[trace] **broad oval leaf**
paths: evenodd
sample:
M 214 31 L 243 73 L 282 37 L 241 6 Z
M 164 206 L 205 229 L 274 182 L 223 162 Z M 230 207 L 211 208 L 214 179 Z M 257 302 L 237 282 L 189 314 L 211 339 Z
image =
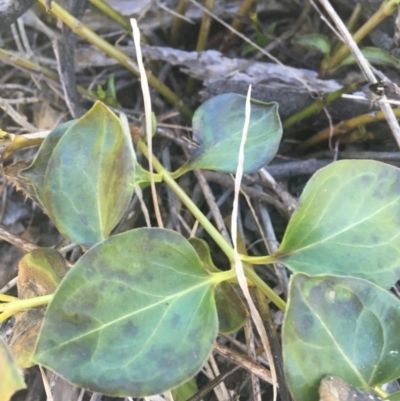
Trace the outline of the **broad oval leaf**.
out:
M 5 341 L 1 335 L 0 338 L 0 363 L 1 369 L 0 392 L 0 401 L 8 401 L 15 392 L 22 389 L 26 388 L 26 386 L 23 377 L 15 363 L 11 353 Z
M 135 173 L 135 161 L 131 139 L 125 132 L 118 118 L 105 106 L 100 102 L 96 102 L 92 109 L 77 121 L 60 139 L 52 154 L 46 171 L 44 192 L 46 209 L 58 230 L 74 242 L 88 246 L 92 246 L 106 238 L 119 221 L 128 205 L 133 193 L 134 185 L 132 178 Z
M 232 173 L 236 173 L 238 161 L 238 157 L 245 119 L 245 107 L 246 97 L 232 93 L 227 93 L 211 98 L 199 107 L 194 114 L 193 123 L 194 138 L 199 143 L 200 147 L 194 151 L 188 164 L 183 168 L 187 171 L 193 169 L 206 169 Z M 245 173 L 257 170 L 272 160 L 276 154 L 281 139 L 282 131 L 281 122 L 278 113 L 278 103 L 263 103 L 252 99 L 250 122 L 245 148 L 244 163 L 243 169 Z
M 35 158 L 30 166 L 20 171 L 19 174 L 22 178 L 29 180 L 35 189 L 37 199 L 42 207 L 45 207 L 44 194 L 45 175 L 48 163 L 55 147 L 64 133 L 74 124 L 75 120 L 72 120 L 60 125 L 49 133 L 41 145 Z
M 248 317 L 248 312 L 242 300 L 229 282 L 223 281 L 215 287 L 215 300 L 217 309 L 219 326 L 218 333 L 228 334 L 238 330 L 244 326 Z M 203 269 L 208 272 L 212 272 L 216 273 L 221 272 L 213 263 L 209 246 L 206 241 L 199 238 L 190 238 L 189 241 L 195 249 L 203 264 Z
M 369 160 L 347 160 L 333 163 L 317 172 L 307 184 L 300 198 L 300 205 L 291 218 L 280 247 L 274 256 L 295 272 L 302 272 L 310 274 L 333 274 L 353 276 L 370 280 L 385 288 L 389 288 L 400 278 L 400 249 L 398 245 L 400 233 L 400 169 L 385 164 Z
M 75 265 L 62 282 L 49 306 L 39 338 L 34 358 L 36 362 L 54 370 L 75 385 L 108 395 L 140 397 L 163 392 L 179 385 L 198 372 L 210 354 L 217 334 L 217 316 L 213 294 L 214 277 L 203 270 L 198 255 L 186 239 L 176 232 L 162 229 L 140 228 L 110 238 L 90 249 Z
M 19 264 L 17 285 L 18 289 L 18 297 L 21 299 L 27 299 L 54 293 L 68 270 L 64 259 L 60 253 L 54 249 L 46 248 L 38 248 L 26 254 L 21 260 Z M 38 335 L 45 312 L 45 307 L 29 309 L 19 312 L 15 316 L 15 324 L 12 331 L 9 343 L 17 364 L 21 367 L 28 368 L 34 365 L 32 357 Z
M 292 277 L 289 292 L 288 307 L 283 327 L 283 350 L 284 364 L 290 389 L 296 401 L 318 401 L 318 386 L 322 378 L 328 375 L 333 375 L 345 378 L 347 382 L 364 392 L 371 387 L 385 383 L 400 377 L 400 301 L 387 291 L 366 280 L 351 277 L 323 275 L 314 277 L 298 273 Z

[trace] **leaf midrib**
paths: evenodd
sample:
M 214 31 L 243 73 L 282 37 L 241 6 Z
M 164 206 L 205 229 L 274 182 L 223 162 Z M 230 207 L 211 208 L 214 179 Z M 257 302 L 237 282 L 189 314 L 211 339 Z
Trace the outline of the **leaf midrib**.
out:
M 291 251 L 285 252 L 283 249 L 281 258 L 284 257 L 289 257 L 296 253 L 301 252 L 305 250 L 319 245 L 327 242 L 331 239 L 334 238 L 359 225 L 370 219 L 380 212 L 398 202 L 399 198 L 397 197 L 396 199 L 380 208 L 373 213 L 358 221 L 331 235 L 320 240 L 310 244 Z
M 211 286 L 214 282 L 213 278 L 208 278 L 203 282 L 198 284 L 178 293 L 168 296 L 157 302 L 135 311 L 113 320 L 110 322 L 106 323 L 99 327 L 80 335 L 60 344 L 57 344 L 55 347 L 46 349 L 45 353 L 47 353 L 71 343 L 85 337 L 98 331 L 102 330 L 119 322 L 129 318 L 137 314 L 153 308 L 167 301 L 172 299 L 181 297 L 185 295 L 202 287 Z
M 362 376 L 357 368 L 348 357 L 335 338 L 320 316 L 314 310 L 303 295 L 303 292 L 302 292 L 299 287 L 299 291 L 303 300 L 303 301 L 307 306 L 311 312 L 317 319 L 321 325 L 325 330 L 327 334 L 331 339 L 339 352 L 342 356 L 345 361 L 347 362 L 349 367 L 353 370 L 356 375 L 360 380 L 367 387 L 369 387 L 368 383 L 364 380 L 363 376 Z

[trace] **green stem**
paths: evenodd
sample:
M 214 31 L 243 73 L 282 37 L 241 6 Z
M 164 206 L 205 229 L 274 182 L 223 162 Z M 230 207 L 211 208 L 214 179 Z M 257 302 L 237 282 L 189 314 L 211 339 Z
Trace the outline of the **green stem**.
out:
M 315 102 L 309 106 L 297 113 L 291 116 L 285 120 L 282 124 L 283 128 L 288 128 L 296 123 L 301 121 L 307 117 L 315 113 L 341 97 L 342 94 L 348 93 L 354 90 L 360 86 L 360 83 L 353 83 L 327 95 L 325 98 L 319 99 Z
M 90 0 L 88 1 L 107 17 L 115 22 L 128 31 L 131 32 L 130 20 L 110 6 L 106 1 L 102 0 Z M 146 37 L 141 33 L 141 42 L 148 44 Z
M 236 278 L 236 275 L 234 270 L 232 268 L 231 270 L 219 272 L 217 273 L 210 273 L 212 277 L 214 284 L 218 284 L 225 281 L 231 281 L 231 280 Z
M 276 258 L 273 253 L 272 255 L 259 256 L 255 256 L 241 255 L 241 260 L 244 262 L 254 264 L 260 264 L 258 265 L 265 264 L 274 264 L 278 262 L 277 258 Z
M 179 0 L 179 2 L 175 13 L 179 15 L 175 15 L 172 23 L 171 32 L 171 43 L 173 47 L 178 47 L 180 30 L 181 26 L 183 22 L 183 19 L 178 16 L 180 15 L 184 15 L 186 11 L 187 5 L 187 0 Z
M 346 24 L 347 28 L 348 28 L 349 32 L 353 32 L 361 16 L 362 11 L 362 7 L 361 4 L 357 3 L 352 12 L 349 19 Z
M 103 0 L 89 0 L 90 4 L 91 3 L 104 14 L 109 18 L 118 24 L 125 29 L 129 31 L 131 30 L 131 28 L 129 20 L 120 13 L 111 7 L 108 3 Z
M 155 156 L 153 154 L 152 159 L 153 167 L 158 173 L 162 175 L 164 182 L 169 186 L 185 205 L 188 209 L 213 239 L 228 258 L 232 266 L 234 262 L 234 250 L 214 226 L 206 217 L 186 193 L 182 189 L 171 176 L 169 172 L 165 169 Z M 243 267 L 246 275 L 277 307 L 284 311 L 286 307 L 286 303 L 248 266 L 244 265 Z M 147 145 L 140 139 L 136 147 L 149 159 L 149 155 Z M 241 259 L 247 258 L 243 255 L 240 255 Z M 267 260 L 270 257 L 266 256 Z
M 111 57 L 118 61 L 124 67 L 140 78 L 140 74 L 139 69 L 135 61 L 128 56 L 123 52 L 117 49 L 111 44 L 103 39 L 84 24 L 70 14 L 53 0 L 51 4 L 51 13 L 58 18 L 74 32 L 90 43 L 94 45 Z M 193 114 L 192 110 L 182 102 L 180 98 L 165 85 L 149 72 L 147 72 L 148 83 L 170 102 L 178 108 L 186 117 L 191 118 Z M 41 4 L 46 5 L 46 0 L 38 0 Z
M 381 111 L 376 111 L 368 113 L 353 118 L 348 120 L 343 121 L 337 124 L 332 127 L 329 127 L 319 132 L 298 145 L 297 148 L 298 151 L 303 151 L 323 141 L 343 134 L 347 132 L 360 126 L 386 119 L 385 114 Z M 400 118 L 400 109 L 393 109 L 394 115 L 398 118 Z
M 380 398 L 385 399 L 390 395 L 381 388 L 382 387 L 376 386 L 371 389 L 380 397 Z
M 18 300 L 10 302 L 6 304 L 0 304 L 0 312 L 4 312 L 0 314 L 0 321 L 3 321 L 9 317 L 23 310 L 45 305 L 47 305 L 53 298 L 54 294 L 47 295 L 33 298 L 31 298 L 22 300 Z
M 32 298 L 24 299 L 20 299 L 10 302 L 6 304 L 1 304 L 0 307 L 0 311 L 4 311 L 7 309 L 15 309 L 18 311 L 26 309 L 44 305 L 48 304 L 51 300 L 53 298 L 54 294 L 49 294 L 51 295 L 46 295 Z
M 358 3 L 357 3 L 353 10 L 351 15 L 349 19 L 346 23 L 347 29 L 348 27 L 349 32 L 353 34 L 356 25 L 361 15 L 362 10 L 362 6 Z M 320 70 L 320 74 L 323 75 L 323 72 L 327 70 L 331 59 L 331 54 L 336 54 L 338 50 L 342 47 L 342 42 L 339 42 L 336 38 L 334 42 L 335 44 L 332 48 L 331 53 L 326 55 L 321 63 Z
M 165 169 L 155 156 L 153 155 L 152 159 L 154 168 L 162 177 L 165 183 L 170 187 L 186 206 L 189 210 L 204 228 L 213 238 L 218 245 L 232 263 L 234 260 L 233 250 L 226 240 L 222 236 L 219 232 L 200 210 L 186 193 L 181 188 L 171 176 L 169 172 Z M 140 140 L 137 146 L 140 151 L 149 159 L 148 149 L 146 144 Z
M 251 10 L 254 0 L 243 0 L 243 2 L 237 13 L 237 17 L 243 17 L 247 15 Z M 238 18 L 235 18 L 230 26 L 234 29 L 238 31 L 241 29 L 242 23 Z M 232 39 L 232 38 L 235 34 L 234 32 L 230 31 L 228 35 L 228 40 Z
M 182 176 L 184 174 L 190 171 L 192 171 L 188 162 L 186 162 L 176 170 L 172 172 L 170 172 L 171 177 L 175 180 Z
M 211 17 L 209 14 L 204 12 L 202 18 L 196 49 L 197 52 L 203 51 L 206 47 L 207 41 L 208 40 L 209 32 L 211 24 Z M 215 0 L 206 0 L 205 5 L 205 6 L 208 10 L 213 11 L 215 6 Z
M 196 47 L 196 51 L 199 52 L 203 51 L 206 47 L 207 41 L 208 40 L 211 23 L 211 17 L 208 13 L 204 12 L 202 18 L 198 39 Z M 186 89 L 186 94 L 191 94 L 194 90 L 196 81 L 193 77 L 189 77 Z M 209 11 L 213 11 L 215 6 L 215 0 L 205 0 L 205 6 Z
M 4 294 L 0 294 L 0 301 L 5 302 L 13 302 L 19 299 L 16 297 Z
M 383 2 L 381 6 L 365 23 L 353 36 L 354 41 L 358 43 L 379 24 L 383 20 L 390 15 L 395 11 L 396 7 L 400 2 L 400 0 L 388 0 Z M 321 71 L 322 76 L 333 72 L 343 59 L 348 55 L 350 51 L 347 45 L 345 43 L 332 57 L 330 61 L 328 66 L 325 71 Z
M 246 277 L 251 280 L 256 287 L 270 300 L 282 311 L 285 312 L 287 306 L 286 302 L 279 297 L 257 274 L 254 270 L 248 266 L 247 267 L 244 263 L 243 267 L 245 272 Z

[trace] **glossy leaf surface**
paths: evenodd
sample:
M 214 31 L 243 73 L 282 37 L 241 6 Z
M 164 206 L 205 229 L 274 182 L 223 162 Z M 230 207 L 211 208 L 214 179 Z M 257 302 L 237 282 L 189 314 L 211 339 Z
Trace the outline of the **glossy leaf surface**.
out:
M 15 392 L 22 389 L 26 387 L 23 377 L 20 372 L 14 361 L 11 353 L 5 341 L 1 335 L 0 338 L 0 364 L 1 368 L 0 391 L 0 401 L 8 401 Z
M 229 282 L 223 281 L 215 287 L 215 300 L 217 309 L 219 325 L 218 332 L 225 334 L 231 333 L 238 330 L 245 325 L 248 314 L 247 310 L 242 300 L 238 295 L 233 287 Z M 206 241 L 199 238 L 191 238 L 189 241 L 198 254 L 203 264 L 205 271 L 217 273 L 222 271 L 213 264 L 209 246 Z
M 44 194 L 45 173 L 46 173 L 48 163 L 55 147 L 62 136 L 75 122 L 75 120 L 71 120 L 61 125 L 50 132 L 41 145 L 35 158 L 29 167 L 19 172 L 19 175 L 23 178 L 28 179 L 35 188 L 36 196 L 42 207 L 45 207 Z
M 246 97 L 237 94 L 229 93 L 216 96 L 208 100 L 197 109 L 193 118 L 194 139 L 199 143 L 200 147 L 194 151 L 186 168 L 188 170 L 199 168 L 232 173 L 236 173 L 239 150 L 245 119 L 245 107 Z M 245 147 L 244 168 L 245 173 L 257 170 L 272 160 L 276 153 L 281 139 L 282 129 L 278 111 L 278 105 L 274 103 L 264 103 L 252 100 L 250 123 Z
M 140 397 L 163 392 L 179 385 L 197 373 L 208 358 L 217 334 L 218 323 L 213 293 L 216 277 L 204 271 L 197 253 L 185 238 L 175 232 L 162 229 L 141 228 L 111 237 L 89 250 L 75 265 L 62 282 L 49 306 L 39 338 L 35 356 L 36 362 L 48 367 L 78 386 L 108 395 Z
M 400 301 L 387 291 L 368 281 L 351 277 L 322 275 L 313 277 L 297 273 L 290 282 L 288 308 L 283 327 L 283 354 L 286 373 L 290 389 L 296 401 L 318 401 L 318 386 L 322 378 L 328 375 L 345 377 L 347 382 L 363 391 L 371 387 L 385 383 L 400 377 L 400 339 L 398 335 L 400 328 Z
M 48 165 L 45 180 L 45 205 L 53 222 L 61 233 L 76 243 L 91 246 L 105 239 L 120 220 L 132 196 L 134 188 L 133 178 L 135 174 L 135 160 L 131 140 L 124 130 L 118 118 L 108 108 L 98 101 L 90 110 L 73 125 L 59 141 L 53 152 Z
M 379 162 L 367 160 L 348 160 L 333 163 L 317 172 L 307 184 L 300 198 L 300 205 L 291 218 L 280 247 L 275 256 L 293 271 L 311 274 L 331 274 L 346 275 L 368 279 L 388 289 L 400 278 L 400 248 L 398 244 L 400 233 L 400 169 Z
M 19 264 L 17 287 L 19 299 L 27 299 L 51 294 L 55 292 L 62 279 L 68 271 L 65 261 L 61 254 L 56 250 L 48 248 L 38 248 L 26 254 L 21 260 Z M 37 308 L 29 309 L 19 312 L 15 315 L 15 322 L 10 339 L 10 346 L 18 366 L 25 368 L 30 367 L 34 365 L 32 358 L 33 353 L 46 308 Z

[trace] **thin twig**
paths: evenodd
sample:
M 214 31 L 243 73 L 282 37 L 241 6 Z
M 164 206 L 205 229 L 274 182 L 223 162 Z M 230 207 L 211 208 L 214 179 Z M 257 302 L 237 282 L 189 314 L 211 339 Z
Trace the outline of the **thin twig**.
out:
M 271 372 L 265 368 L 252 361 L 245 355 L 232 350 L 229 348 L 215 341 L 214 346 L 214 351 L 250 372 L 251 372 L 261 379 L 271 384 L 273 383 L 272 379 Z
M 209 185 L 205 177 L 204 173 L 198 170 L 193 171 L 202 190 L 215 222 L 221 234 L 228 243 L 231 243 L 230 237 L 229 237 L 227 229 L 220 210 L 216 203 L 215 198 Z
M 29 252 L 31 251 L 39 248 L 40 247 L 31 242 L 21 238 L 15 235 L 8 231 L 4 228 L 0 226 L 0 239 L 1 239 L 25 251 L 25 252 Z
M 6 113 L 17 123 L 26 130 L 30 132 L 34 132 L 38 131 L 36 127 L 35 127 L 31 124 L 23 117 L 8 103 L 6 99 L 0 98 L 0 108 Z
M 138 67 L 134 61 L 124 53 L 102 38 L 70 14 L 53 0 L 51 4 L 51 13 L 72 29 L 77 34 L 89 42 L 93 44 L 110 56 L 118 61 L 122 65 L 137 76 L 141 76 Z M 178 108 L 182 113 L 190 118 L 193 114 L 192 110 L 185 105 L 179 97 L 153 75 L 150 72 L 147 77 L 150 85 L 156 89 L 162 95 Z M 45 5 L 47 0 L 38 0 L 41 4 Z
M 254 362 L 256 362 L 257 358 L 255 346 L 255 338 L 254 333 L 252 328 L 252 324 L 250 320 L 247 320 L 244 329 L 247 349 L 247 353 L 250 359 Z M 253 396 L 253 401 L 261 401 L 260 383 L 259 379 L 255 374 L 251 373 L 251 380 Z
M 222 25 L 249 44 L 273 61 L 275 62 L 287 71 L 294 79 L 298 81 L 311 93 L 313 93 L 313 91 L 307 84 L 304 80 L 295 73 L 293 69 L 291 69 L 282 63 L 280 60 L 252 41 L 243 34 L 218 17 L 212 12 L 195 0 L 188 0 L 200 9 L 211 16 Z
M 272 254 L 278 250 L 279 244 L 276 237 L 274 229 L 272 224 L 268 210 L 265 206 L 260 203 L 256 206 L 258 206 L 258 210 L 261 216 L 262 231 L 265 233 L 266 241 L 266 246 L 270 254 Z M 273 264 L 275 272 L 277 277 L 285 299 L 287 299 L 288 293 L 288 285 L 289 279 L 284 265 L 276 263 L 277 264 Z
M 23 20 L 20 16 L 20 18 L 18 18 L 17 23 L 19 30 L 22 42 L 24 46 L 25 50 L 25 52 L 29 57 L 33 57 L 33 52 L 30 46 L 28 38 L 26 32 Z
M 236 365 L 231 368 L 217 376 L 195 394 L 186 401 L 200 401 L 219 384 L 225 380 L 228 377 L 242 367 L 238 365 Z
M 22 43 L 19 37 L 17 29 L 15 24 L 14 22 L 11 26 L 11 31 L 13 35 L 14 40 L 18 50 L 20 53 L 24 53 L 24 50 L 22 46 Z
M 215 373 L 211 365 L 210 361 L 212 357 L 212 354 L 209 359 L 205 364 L 202 369 L 202 371 L 209 380 L 213 380 L 218 374 Z M 221 392 L 221 386 L 219 385 L 214 387 L 214 393 L 218 401 L 225 401 L 230 399 L 229 395 L 229 393 L 227 398 L 225 393 L 225 396 L 222 390 Z
M 237 225 L 238 221 L 239 197 L 241 181 L 243 176 L 244 154 L 244 150 L 250 123 L 251 103 L 250 105 L 251 91 L 251 84 L 249 87 L 246 99 L 245 114 L 245 119 L 239 151 L 238 160 L 238 164 L 235 177 L 235 185 L 231 225 L 231 234 L 234 251 L 234 266 L 239 285 L 243 293 L 249 307 L 250 313 L 259 334 L 270 365 L 273 382 L 273 400 L 276 401 L 277 397 L 277 378 L 275 369 L 268 338 L 262 321 L 259 313 L 254 303 L 250 294 L 242 262 L 239 256 L 238 249 L 238 243 L 237 238 L 238 232 Z
M 39 369 L 42 377 L 43 384 L 47 398 L 47 401 L 54 401 L 54 399 L 52 393 L 50 384 L 45 372 L 41 365 L 39 365 Z
M 275 207 L 280 214 L 287 219 L 289 219 L 293 210 L 289 210 L 284 204 L 277 199 L 270 195 L 259 191 L 243 184 L 241 186 L 241 191 L 242 191 L 251 197 L 259 199 L 261 201 L 271 205 Z M 219 173 L 217 172 L 205 171 L 201 173 L 207 180 L 219 183 L 227 188 L 234 189 L 234 181 L 230 177 L 225 174 Z
M 147 227 L 151 227 L 151 224 L 150 215 L 147 208 L 146 204 L 143 199 L 143 193 L 141 187 L 137 184 L 134 189 L 135 189 L 135 193 L 140 203 L 141 209 L 146 222 Z M 125 131 L 128 136 L 130 135 L 130 130 L 128 120 L 126 114 L 121 111 L 119 113 L 120 120 L 123 127 Z M 137 159 L 135 151 L 135 150 L 132 146 L 133 155 L 134 153 L 135 160 Z
M 363 125 L 378 121 L 383 120 L 387 117 L 383 111 L 384 110 L 375 111 L 361 115 L 355 117 L 348 120 L 342 121 L 332 127 L 333 128 L 329 127 L 315 134 L 297 146 L 297 150 L 303 151 L 323 141 L 335 136 L 342 135 L 351 130 Z M 400 116 L 400 109 L 395 109 L 393 110 L 388 106 L 391 111 L 394 115 L 396 120 L 396 116 Z
M 15 277 L 7 283 L 4 287 L 0 289 L 0 294 L 5 294 L 7 292 L 17 284 L 18 278 L 19 277 Z
M 153 155 L 152 146 L 152 131 L 151 100 L 147 77 L 143 62 L 140 41 L 140 34 L 136 19 L 130 19 L 131 22 L 134 40 L 136 52 L 137 61 L 141 79 L 141 86 L 144 103 L 145 119 L 146 133 L 148 149 L 151 156 Z M 160 228 L 164 227 L 158 203 L 157 195 L 153 171 L 152 156 L 149 160 L 150 184 L 154 207 L 157 223 Z
M 177 230 L 179 229 L 179 211 L 181 204 L 179 199 L 171 189 L 167 186 L 167 191 L 168 203 L 170 212 L 169 225 L 167 224 L 167 228 L 171 228 Z M 169 171 L 171 171 L 170 147 L 165 147 L 162 151 L 162 162 L 164 167 Z M 189 230 L 190 233 L 190 227 Z
M 328 0 L 318 0 L 323 6 L 334 22 L 341 35 L 350 49 L 360 68 L 367 79 L 371 83 L 376 83 L 377 80 L 368 62 L 357 45 L 344 23 L 333 8 Z M 381 109 L 384 114 L 399 147 L 400 147 L 400 127 L 391 107 L 387 103 L 378 101 Z M 383 100 L 387 100 L 385 96 L 383 96 Z
M 214 375 L 213 379 L 219 376 L 220 372 L 217 364 L 213 354 L 211 354 L 209 360 L 209 364 L 210 366 L 213 371 Z M 218 387 L 220 391 L 222 397 L 222 401 L 230 400 L 230 396 L 227 388 L 224 382 L 221 382 Z

